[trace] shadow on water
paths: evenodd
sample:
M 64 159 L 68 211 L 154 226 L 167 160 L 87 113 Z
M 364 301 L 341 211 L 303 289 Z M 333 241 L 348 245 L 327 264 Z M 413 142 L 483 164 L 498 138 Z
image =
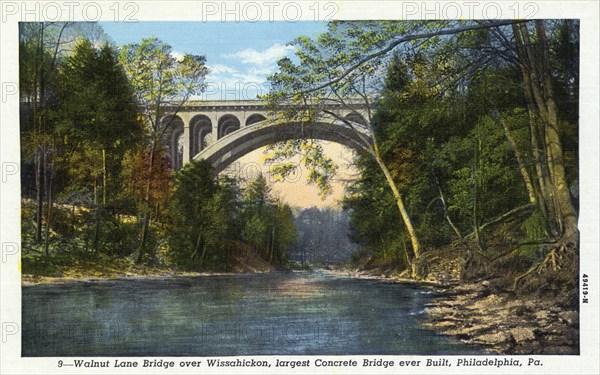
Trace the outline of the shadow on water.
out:
M 419 326 L 419 320 L 424 312 L 424 306 L 432 296 L 426 288 L 338 277 L 318 272 L 278 272 L 272 273 L 105 281 L 23 287 L 23 319 L 22 356 L 167 356 L 289 355 L 410 354 L 477 354 L 480 350 Z

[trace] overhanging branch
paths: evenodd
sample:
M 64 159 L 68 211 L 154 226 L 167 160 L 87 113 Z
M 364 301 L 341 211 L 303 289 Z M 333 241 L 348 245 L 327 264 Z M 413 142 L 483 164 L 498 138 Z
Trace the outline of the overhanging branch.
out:
M 412 35 L 408 35 L 393 41 L 385 48 L 383 49 L 368 55 L 350 67 L 338 77 L 328 81 L 316 87 L 298 92 L 301 94 L 309 93 L 323 89 L 341 81 L 347 76 L 367 62 L 371 60 L 384 55 L 391 51 L 400 44 L 411 41 L 445 35 L 451 35 L 473 30 L 510 25 L 516 22 L 512 20 L 507 20 L 484 23 L 480 23 L 469 26 L 467 26 L 456 28 L 439 30 L 434 32 Z

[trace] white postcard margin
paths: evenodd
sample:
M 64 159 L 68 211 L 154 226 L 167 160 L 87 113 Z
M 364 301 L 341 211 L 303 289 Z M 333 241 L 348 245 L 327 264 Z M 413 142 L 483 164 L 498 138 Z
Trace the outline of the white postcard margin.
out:
M 599 254 L 600 250 L 599 161 L 599 3 L 595 1 L 293 1 L 6 1 L 1 2 L 0 45 L 1 49 L 0 66 L 1 97 L 0 126 L 0 162 L 1 166 L 0 203 L 0 240 L 2 247 L 0 270 L 0 321 L 1 325 L 0 360 L 1 374 L 159 373 L 248 373 L 273 374 L 282 372 L 283 368 L 181 368 L 180 362 L 194 359 L 186 357 L 148 357 L 175 361 L 175 368 L 89 369 L 58 367 L 60 357 L 40 358 L 21 358 L 20 202 L 20 179 L 19 175 L 20 153 L 18 75 L 18 21 L 98 21 L 135 22 L 157 20 L 245 22 L 258 20 L 258 9 L 261 21 L 321 21 L 329 19 L 415 19 L 469 18 L 481 19 L 546 18 L 575 18 L 581 20 L 580 39 L 580 164 L 580 214 L 581 250 L 580 273 L 589 275 L 589 303 L 580 306 L 581 355 L 575 356 L 486 356 L 477 358 L 520 358 L 523 362 L 528 358 L 540 359 L 544 366 L 511 368 L 493 367 L 431 367 L 405 368 L 319 367 L 288 369 L 287 373 L 467 373 L 588 374 L 599 374 Z M 254 356 L 247 359 L 335 359 L 397 359 L 451 358 L 455 356 L 346 356 L 340 357 Z M 119 357 L 123 361 L 144 359 Z

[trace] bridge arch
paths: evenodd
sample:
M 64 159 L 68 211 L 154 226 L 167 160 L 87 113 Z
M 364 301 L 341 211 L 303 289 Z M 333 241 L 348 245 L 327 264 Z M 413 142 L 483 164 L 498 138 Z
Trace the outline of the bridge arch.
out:
M 237 117 L 231 114 L 225 114 L 219 118 L 218 125 L 218 140 L 229 134 L 240 129 L 241 126 L 240 121 Z
M 308 125 L 294 122 L 279 124 L 265 122 L 251 127 L 245 127 L 232 133 L 209 146 L 192 158 L 197 159 L 204 159 L 213 166 L 215 173 L 219 173 L 236 160 L 249 153 L 264 146 L 281 141 L 303 138 L 310 138 L 338 143 L 355 150 L 365 150 L 364 140 L 370 138 L 366 128 L 357 127 L 359 134 L 342 122 L 329 123 L 323 122 L 316 122 Z
M 212 136 L 212 123 L 211 119 L 207 116 L 203 114 L 199 114 L 191 118 L 190 123 L 190 150 L 192 155 L 196 154 L 203 150 L 211 141 Z

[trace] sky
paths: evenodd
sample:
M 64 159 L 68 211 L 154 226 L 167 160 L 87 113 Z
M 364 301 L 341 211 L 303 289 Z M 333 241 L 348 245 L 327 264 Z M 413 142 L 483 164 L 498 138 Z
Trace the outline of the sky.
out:
M 352 165 L 353 151 L 342 145 L 331 142 L 320 141 L 328 155 L 338 166 L 339 170 L 332 184 L 332 193 L 323 199 L 320 198 L 318 188 L 313 185 L 306 184 L 307 170 L 301 165 L 293 175 L 283 181 L 279 181 L 276 176 L 269 173 L 269 167 L 261 163 L 264 157 L 263 149 L 256 150 L 239 159 L 240 166 L 234 166 L 234 170 L 249 179 L 261 172 L 272 184 L 274 194 L 283 201 L 295 207 L 340 207 L 346 185 L 356 179 L 359 170 Z M 300 164 L 300 156 L 290 160 L 296 164 Z M 242 172 L 235 168 L 243 168 Z
M 149 22 L 127 23 L 99 22 L 104 30 L 118 46 L 141 41 L 141 39 L 154 36 L 171 45 L 174 56 L 188 53 L 205 55 L 210 73 L 206 77 L 207 91 L 196 99 L 211 100 L 233 100 L 256 99 L 256 94 L 267 93 L 266 76 L 276 71 L 276 61 L 283 57 L 293 57 L 294 48 L 286 44 L 301 35 L 313 37 L 326 30 L 326 23 L 310 21 L 289 22 L 216 22 Z M 338 207 L 343 196 L 345 181 L 356 175 L 356 170 L 349 166 L 352 156 L 351 150 L 338 144 L 323 142 L 325 152 L 340 166 L 338 177 L 332 185 L 334 192 L 324 200 L 320 198 L 316 186 L 305 184 L 306 169 L 299 169 L 300 177 L 292 181 L 277 182 L 273 179 L 273 192 L 285 202 L 296 207 Z M 262 164 L 263 149 L 258 149 L 237 160 L 243 165 L 259 165 L 263 174 L 268 175 L 268 168 Z
M 326 30 L 326 23 L 310 21 L 288 22 L 215 22 L 147 22 L 129 23 L 99 22 L 104 30 L 118 46 L 139 41 L 143 38 L 154 36 L 171 45 L 174 55 L 182 55 L 186 53 L 205 55 L 210 72 L 206 79 L 208 86 L 206 92 L 198 99 L 228 100 L 255 99 L 257 94 L 267 93 L 266 76 L 276 70 L 276 61 L 285 56 L 292 57 L 294 52 L 293 47 L 285 45 L 299 35 L 315 36 Z

